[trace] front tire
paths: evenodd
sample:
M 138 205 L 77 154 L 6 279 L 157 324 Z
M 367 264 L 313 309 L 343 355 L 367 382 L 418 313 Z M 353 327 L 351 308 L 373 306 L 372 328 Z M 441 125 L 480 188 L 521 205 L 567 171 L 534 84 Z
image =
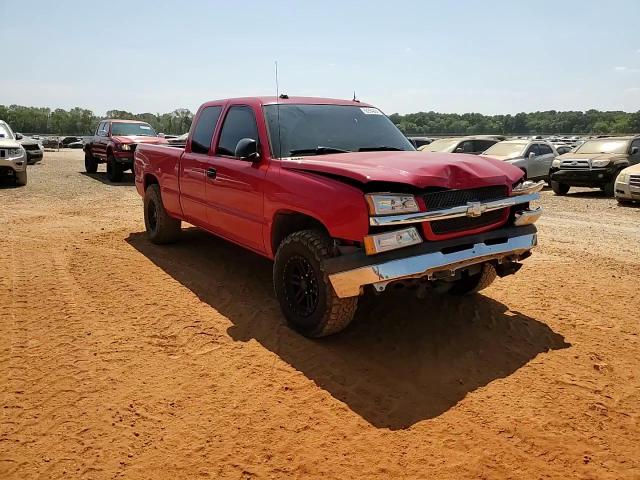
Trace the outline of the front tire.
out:
M 93 174 L 97 172 L 98 164 L 98 163 L 95 158 L 90 152 L 86 151 L 85 154 L 85 169 L 87 173 Z
M 25 169 L 24 171 L 15 173 L 15 179 L 16 185 L 21 186 L 26 186 L 27 184 L 28 179 L 27 170 Z
M 172 243 L 178 240 L 181 232 L 181 221 L 174 218 L 169 215 L 163 205 L 159 185 L 151 184 L 145 192 L 144 203 L 144 218 L 147 234 L 151 242 L 155 244 L 163 244 Z
M 492 264 L 485 263 L 482 267 L 482 269 L 479 273 L 462 278 L 454 282 L 453 286 L 447 292 L 454 295 L 468 295 L 476 293 L 488 287 L 493 283 L 497 276 L 496 271 Z
M 551 180 L 551 187 L 553 191 L 556 195 L 561 195 L 559 196 L 565 195 L 569 192 L 570 188 L 570 185 L 565 184 L 555 181 Z
M 110 153 L 107 158 L 107 174 L 108 178 L 111 182 L 116 183 L 122 181 L 123 174 L 123 170 L 120 164 L 116 161 L 115 157 Z
M 278 248 L 274 262 L 273 279 L 276 295 L 288 324 L 296 331 L 307 337 L 314 338 L 322 337 L 337 333 L 347 327 L 354 317 L 357 306 L 358 297 L 338 298 L 324 269 L 323 261 L 338 254 L 330 238 L 322 232 L 315 230 L 304 230 L 289 235 Z
M 613 179 L 609 182 L 603 186 L 602 190 L 607 197 L 614 197 L 615 191 L 615 180 L 617 176 L 616 174 Z

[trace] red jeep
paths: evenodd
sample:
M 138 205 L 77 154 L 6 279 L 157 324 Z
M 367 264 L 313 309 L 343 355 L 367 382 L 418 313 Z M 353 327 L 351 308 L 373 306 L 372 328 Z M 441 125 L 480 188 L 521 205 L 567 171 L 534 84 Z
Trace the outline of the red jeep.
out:
M 158 135 L 148 123 L 138 121 L 105 119 L 101 121 L 92 140 L 86 143 L 84 147 L 85 155 L 85 168 L 87 173 L 97 173 L 98 164 L 107 163 L 107 174 L 110 181 L 115 182 L 121 181 L 123 172 L 129 169 L 133 172 L 133 157 L 136 146 L 141 143 L 150 144 L 165 144 L 166 140 Z
M 538 198 L 542 183 L 522 182 L 522 170 L 501 161 L 464 154 L 418 152 L 385 115 L 373 106 L 351 100 L 281 97 L 225 99 L 206 103 L 197 112 L 185 148 L 140 144 L 135 153 L 135 181 L 138 192 L 144 197 L 144 216 L 148 236 L 153 243 L 166 243 L 178 240 L 183 220 L 275 261 L 272 273 L 276 296 L 290 325 L 305 336 L 318 337 L 341 331 L 353 318 L 359 296 L 366 290 L 381 292 L 390 284 L 402 284 L 422 290 L 430 288 L 456 295 L 474 293 L 486 287 L 497 277 L 515 273 L 537 242 L 535 223 L 542 211 L 530 208 L 529 202 Z

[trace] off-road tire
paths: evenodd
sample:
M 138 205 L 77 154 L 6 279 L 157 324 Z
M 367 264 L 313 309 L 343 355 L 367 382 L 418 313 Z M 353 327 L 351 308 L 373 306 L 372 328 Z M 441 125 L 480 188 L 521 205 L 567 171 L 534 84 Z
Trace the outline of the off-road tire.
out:
M 618 204 L 622 206 L 628 206 L 633 204 L 633 201 L 631 200 L 620 198 L 616 198 Z
M 567 194 L 568 193 L 570 189 L 570 185 L 565 184 L 555 181 L 551 180 L 551 187 L 554 193 L 554 194 L 562 196 Z
M 93 155 L 89 152 L 85 152 L 85 169 L 87 173 L 93 174 L 97 172 L 98 167 L 98 163 Z
M 145 225 L 148 237 L 153 244 L 165 244 L 172 243 L 178 240 L 181 232 L 181 221 L 170 216 L 165 209 L 163 205 L 159 185 L 153 184 L 147 188 L 144 198 L 144 215 Z
M 15 181 L 16 185 L 20 186 L 24 186 L 27 185 L 28 177 L 26 168 L 24 171 L 20 172 L 15 172 Z
M 121 165 L 117 162 L 115 158 L 112 154 L 108 154 L 107 161 L 107 176 L 110 181 L 114 183 L 121 182 L 123 175 L 123 170 Z
M 482 268 L 481 272 L 463 278 L 454 282 L 453 286 L 449 289 L 447 293 L 455 295 L 467 295 L 474 294 L 486 288 L 491 285 L 497 276 L 496 271 L 492 264 L 485 263 Z
M 275 258 L 273 270 L 273 278 L 275 293 L 287 322 L 292 328 L 306 337 L 317 338 L 337 333 L 346 328 L 353 318 L 357 307 L 358 297 L 340 298 L 336 295 L 324 267 L 324 260 L 339 255 L 331 239 L 323 232 L 316 230 L 305 230 L 296 232 L 285 238 L 278 248 Z M 312 269 L 317 289 L 317 301 L 311 314 L 302 317 L 290 304 L 286 276 L 288 265 L 294 259 L 304 259 Z

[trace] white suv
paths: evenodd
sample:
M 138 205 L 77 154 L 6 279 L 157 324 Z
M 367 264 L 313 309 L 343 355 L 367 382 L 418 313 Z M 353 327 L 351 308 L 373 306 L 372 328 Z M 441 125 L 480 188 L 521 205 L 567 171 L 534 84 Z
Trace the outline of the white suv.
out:
M 18 142 L 14 133 L 6 122 L 0 120 L 0 176 L 9 176 L 14 177 L 17 185 L 23 186 L 27 184 L 27 155 L 25 150 Z

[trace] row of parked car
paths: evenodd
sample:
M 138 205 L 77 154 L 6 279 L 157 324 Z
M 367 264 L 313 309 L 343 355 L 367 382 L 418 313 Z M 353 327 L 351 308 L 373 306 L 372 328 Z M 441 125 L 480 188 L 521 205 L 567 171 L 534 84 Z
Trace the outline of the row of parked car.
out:
M 423 138 L 411 138 L 415 145 L 417 141 L 425 142 L 417 149 L 426 152 L 464 153 L 486 156 L 507 162 L 520 168 L 529 180 L 546 180 L 556 195 L 566 195 L 572 187 L 600 188 L 609 196 L 615 196 L 621 204 L 640 199 L 640 135 L 628 136 L 584 138 L 578 137 L 533 137 L 508 139 L 500 136 L 477 136 L 444 138 L 428 141 Z

